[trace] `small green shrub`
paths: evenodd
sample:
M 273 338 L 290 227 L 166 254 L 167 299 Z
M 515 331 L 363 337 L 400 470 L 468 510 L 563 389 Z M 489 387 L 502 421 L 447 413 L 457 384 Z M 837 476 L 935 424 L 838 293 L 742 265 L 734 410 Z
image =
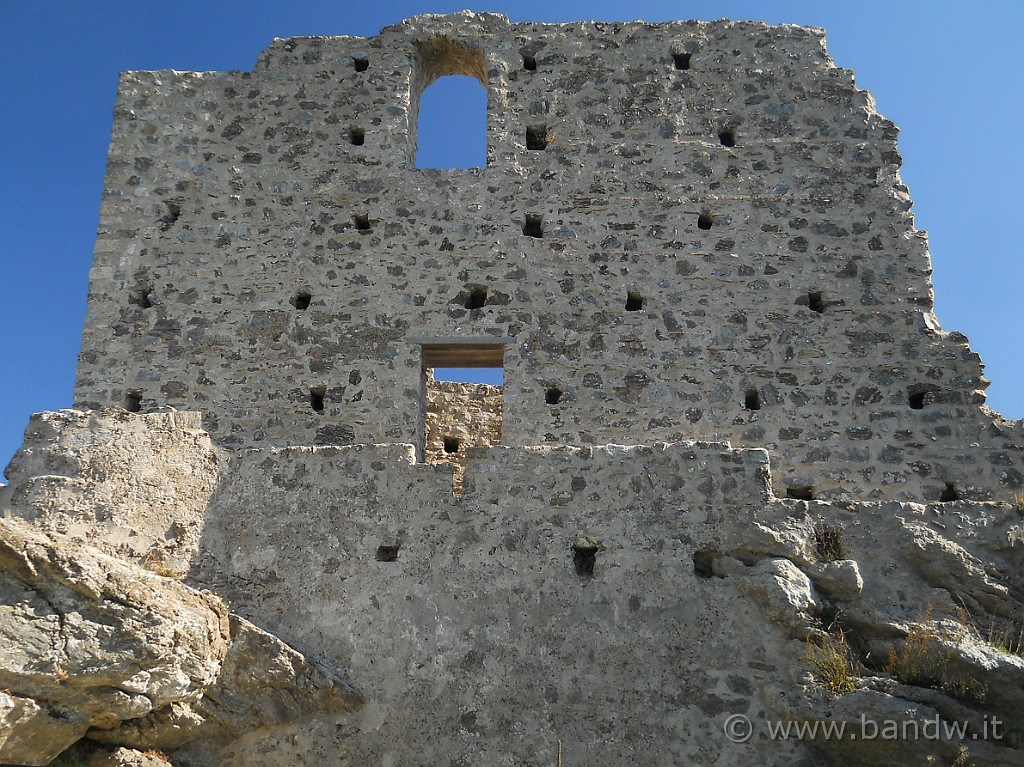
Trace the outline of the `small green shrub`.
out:
M 812 674 L 821 685 L 834 694 L 840 695 L 855 691 L 858 685 L 858 675 L 852 652 L 843 630 L 834 629 L 827 632 L 823 632 L 815 637 L 808 637 L 805 658 L 813 668 Z
M 839 560 L 845 558 L 842 536 L 842 527 L 838 525 L 830 525 L 820 522 L 814 525 L 814 531 L 817 555 L 820 560 L 825 563 Z
M 909 685 L 935 689 L 966 702 L 982 702 L 987 695 L 987 686 L 972 677 L 952 674 L 948 670 L 948 666 L 955 656 L 954 652 L 943 647 L 941 642 L 955 639 L 936 628 L 932 620 L 932 607 L 928 604 L 924 613 L 908 632 L 906 639 L 901 647 L 890 651 L 884 670 L 899 681 Z
M 961 623 L 966 627 L 973 638 L 999 650 L 1004 653 L 1024 657 L 1024 622 L 1018 624 L 1015 620 L 998 618 L 990 615 L 980 627 L 964 606 L 958 609 L 958 617 Z

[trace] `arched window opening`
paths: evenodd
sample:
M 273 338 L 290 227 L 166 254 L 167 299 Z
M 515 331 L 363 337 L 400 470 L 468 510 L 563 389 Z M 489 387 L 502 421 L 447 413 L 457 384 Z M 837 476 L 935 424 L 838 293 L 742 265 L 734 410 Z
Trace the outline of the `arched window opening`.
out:
M 445 37 L 416 42 L 417 62 L 410 116 L 413 130 L 413 150 L 416 168 L 459 169 L 485 167 L 487 163 L 487 69 L 482 49 L 471 49 Z
M 463 76 L 450 76 L 439 79 L 426 90 L 420 100 L 416 168 L 455 168 L 462 169 L 486 166 L 487 147 L 486 134 L 487 100 L 486 92 L 474 78 Z

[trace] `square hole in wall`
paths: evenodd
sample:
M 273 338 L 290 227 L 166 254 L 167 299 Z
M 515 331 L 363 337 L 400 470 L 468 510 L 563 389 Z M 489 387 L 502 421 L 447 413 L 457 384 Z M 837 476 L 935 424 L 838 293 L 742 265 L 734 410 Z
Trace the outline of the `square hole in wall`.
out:
M 525 217 L 525 223 L 523 229 L 523 234 L 530 237 L 543 238 L 543 214 L 527 213 Z
M 754 388 L 746 389 L 744 400 L 744 407 L 748 410 L 761 410 L 761 401 L 758 389 Z
M 475 286 L 470 288 L 466 301 L 465 307 L 470 310 L 481 308 L 485 306 L 488 294 L 488 288 L 481 286 Z
M 154 306 L 155 293 L 152 288 L 144 287 L 133 292 L 129 298 L 129 303 L 134 304 L 143 309 L 148 309 Z
M 924 409 L 926 405 L 930 403 L 932 394 L 938 390 L 937 386 L 930 384 L 918 384 L 908 387 L 908 403 L 910 408 L 917 410 Z
M 545 150 L 549 143 L 549 139 L 548 130 L 546 125 L 536 125 L 532 126 L 528 126 L 526 130 L 526 146 L 528 150 Z
M 574 569 L 577 576 L 584 580 L 589 580 L 594 576 L 596 565 L 596 560 L 599 549 L 598 545 L 587 542 L 575 542 L 572 548 Z
M 713 550 L 696 550 L 693 555 L 693 568 L 694 574 L 701 578 L 706 579 L 712 578 L 715 574 L 714 569 L 715 560 L 721 557 L 721 553 Z
M 814 500 L 815 490 L 814 486 L 804 485 L 797 486 L 787 486 L 786 491 L 786 498 L 808 501 Z
M 321 413 L 324 411 L 325 403 L 326 387 L 312 387 L 310 390 L 310 407 L 314 412 Z

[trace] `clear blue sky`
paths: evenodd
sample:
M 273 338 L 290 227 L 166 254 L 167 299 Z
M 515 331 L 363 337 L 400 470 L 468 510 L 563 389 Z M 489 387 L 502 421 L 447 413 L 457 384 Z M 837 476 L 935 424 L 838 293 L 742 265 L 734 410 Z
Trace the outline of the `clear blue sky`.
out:
M 178 0 L 172 3 L 141 0 L 0 0 L 0 28 L 5 32 L 0 54 L 0 204 L 0 467 L 17 448 L 31 412 L 70 406 L 118 72 L 129 69 L 248 70 L 272 38 L 299 35 L 375 35 L 381 28 L 422 12 L 445 13 L 463 9 L 467 3 L 382 1 Z M 796 2 L 575 2 L 493 2 L 473 9 L 506 13 L 515 21 L 731 19 L 814 25 L 828 29 L 829 50 L 839 66 L 855 69 L 859 86 L 873 92 L 881 112 L 901 126 L 902 175 L 914 198 L 918 227 L 930 232 L 938 315 L 944 329 L 964 332 L 986 362 L 991 406 L 1009 417 L 1024 417 L 1019 383 L 1024 373 L 1020 295 L 1024 274 L 1024 249 L 1017 226 L 1024 222 L 1024 152 L 1021 147 L 1024 53 L 1018 37 L 1024 26 L 1024 3 L 1014 0 L 999 2 Z

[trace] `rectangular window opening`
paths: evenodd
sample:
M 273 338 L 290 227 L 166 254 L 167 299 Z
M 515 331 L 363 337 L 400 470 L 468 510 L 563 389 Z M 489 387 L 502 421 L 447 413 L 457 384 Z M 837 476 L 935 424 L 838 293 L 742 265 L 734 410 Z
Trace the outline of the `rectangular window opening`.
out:
M 500 445 L 503 413 L 504 344 L 465 342 L 422 343 L 422 439 L 419 452 L 420 460 L 425 463 L 453 463 L 453 493 L 461 495 L 467 448 Z

